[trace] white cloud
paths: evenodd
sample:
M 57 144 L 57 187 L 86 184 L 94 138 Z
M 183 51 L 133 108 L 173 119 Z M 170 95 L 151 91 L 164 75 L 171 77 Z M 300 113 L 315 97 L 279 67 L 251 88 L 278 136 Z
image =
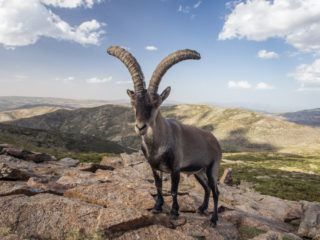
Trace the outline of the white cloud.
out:
M 29 78 L 27 75 L 17 74 L 13 76 L 15 77 L 14 78 L 21 80 Z
M 238 2 L 235 6 L 230 14 L 226 18 L 223 28 L 218 37 L 221 40 L 236 38 L 240 39 L 245 38 L 249 40 L 262 41 L 272 37 L 279 37 L 285 39 L 285 41 L 303 52 L 313 52 L 320 53 L 320 0 L 276 0 L 272 1 L 266 0 L 247 0 L 244 2 Z
M 237 82 L 233 81 L 229 81 L 228 83 L 228 87 L 231 88 L 247 88 L 247 89 L 252 87 L 251 84 L 250 84 L 246 81 L 239 81 Z
M 183 6 L 180 4 L 178 8 L 178 12 L 187 13 L 189 13 L 191 9 L 190 6 Z
M 43 3 L 47 5 L 50 5 L 54 7 L 67 8 L 74 8 L 82 6 L 84 6 L 91 9 L 94 4 L 95 3 L 99 3 L 102 1 L 100 0 L 39 0 Z
M 201 0 L 199 1 L 195 4 L 194 5 L 193 7 L 196 8 L 198 8 L 202 2 Z
M 0 42 L 8 49 L 12 49 L 18 46 L 24 46 L 36 43 L 40 37 L 49 37 L 61 40 L 75 41 L 81 44 L 93 44 L 98 45 L 100 41 L 101 35 L 105 33 L 101 28 L 106 24 L 100 23 L 94 19 L 90 21 L 83 22 L 79 26 L 75 27 L 71 26 L 54 13 L 38 0 L 30 0 L 26 1 L 22 0 L 0 0 Z M 71 2 L 75 2 L 77 2 L 72 0 L 69 4 L 69 1 L 57 0 L 56 1 L 42 0 L 44 2 L 55 4 L 60 7 L 69 5 L 72 6 Z M 92 2 L 92 4 L 97 1 L 80 1 L 90 6 L 92 6 L 88 3 Z
M 268 83 L 261 82 L 257 84 L 256 89 L 263 90 L 267 90 L 274 89 L 274 87 L 270 85 L 266 84 Z
M 292 77 L 297 80 L 300 85 L 299 91 L 303 91 L 318 90 L 320 89 L 320 59 L 316 59 L 313 63 L 309 65 L 305 64 L 298 66 L 295 73 L 288 74 L 288 76 Z
M 258 53 L 258 57 L 263 59 L 267 59 L 278 58 L 279 56 L 278 54 L 272 51 L 268 52 L 265 50 L 260 50 Z
M 100 78 L 94 77 L 86 80 L 87 83 L 104 83 L 108 82 L 112 80 L 112 76 L 105 78 Z
M 146 46 L 145 49 L 151 51 L 156 51 L 158 48 L 154 46 Z
M 128 84 L 132 83 L 132 80 L 127 80 L 125 81 L 117 81 L 114 83 L 119 84 Z
M 67 81 L 72 81 L 76 78 L 72 76 L 70 76 L 62 80 Z

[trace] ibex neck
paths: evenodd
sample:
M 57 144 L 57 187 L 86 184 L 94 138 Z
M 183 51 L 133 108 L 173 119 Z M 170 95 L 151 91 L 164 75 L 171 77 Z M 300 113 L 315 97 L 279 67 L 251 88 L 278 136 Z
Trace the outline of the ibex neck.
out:
M 159 111 L 155 119 L 155 120 L 150 127 L 150 130 L 148 130 L 147 134 L 142 137 L 142 139 L 146 144 L 150 146 L 150 145 L 161 144 L 164 140 L 165 142 L 164 136 L 166 136 L 167 128 L 165 119 L 163 117 Z

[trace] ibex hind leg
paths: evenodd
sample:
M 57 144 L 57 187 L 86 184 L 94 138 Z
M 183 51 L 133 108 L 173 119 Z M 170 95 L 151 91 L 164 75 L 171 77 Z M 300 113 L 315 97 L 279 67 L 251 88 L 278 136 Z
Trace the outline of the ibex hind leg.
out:
M 208 206 L 209 199 L 211 190 L 208 184 L 208 180 L 206 174 L 204 170 L 201 171 L 194 174 L 197 181 L 200 183 L 203 188 L 205 193 L 204 194 L 204 198 L 203 202 L 199 208 L 198 207 L 197 212 L 204 215 L 206 210 L 207 210 Z
M 207 176 L 209 185 L 213 193 L 214 209 L 210 222 L 211 227 L 215 227 L 217 223 L 218 219 L 218 204 L 219 192 L 217 184 L 217 177 L 215 173 L 217 172 L 217 169 L 214 168 L 216 167 L 219 167 L 219 163 L 215 166 L 213 163 L 212 166 L 208 167 L 206 171 Z

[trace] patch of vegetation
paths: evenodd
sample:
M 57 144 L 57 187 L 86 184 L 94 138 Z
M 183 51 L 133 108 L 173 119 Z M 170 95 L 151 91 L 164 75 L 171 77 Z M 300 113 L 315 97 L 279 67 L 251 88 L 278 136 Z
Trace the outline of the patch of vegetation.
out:
M 0 226 L 0 236 L 5 236 L 10 234 L 12 230 L 13 229 L 9 226 Z
M 250 239 L 255 237 L 261 234 L 266 233 L 265 231 L 258 229 L 254 227 L 242 226 L 241 225 L 238 229 L 241 237 L 241 239 Z
M 239 185 L 242 180 L 256 184 L 255 190 L 263 194 L 279 197 L 285 199 L 298 201 L 299 200 L 316 201 L 320 202 L 320 155 L 302 155 L 279 153 L 225 153 L 223 159 L 234 160 L 235 163 L 230 162 L 221 164 L 220 174 L 222 174 L 225 168 L 232 167 L 233 182 Z
M 283 240 L 295 240 L 292 238 L 287 236 L 283 236 L 282 239 Z
M 26 149 L 33 149 L 40 152 L 47 152 L 48 148 L 52 152 L 69 152 L 67 151 L 76 152 L 92 152 L 103 153 L 108 152 L 118 154 L 124 152 L 134 152 L 130 149 L 122 146 L 114 142 L 104 139 L 97 137 L 80 134 L 69 133 L 53 131 L 27 128 L 4 124 L 0 124 L 0 142 L 4 142 Z

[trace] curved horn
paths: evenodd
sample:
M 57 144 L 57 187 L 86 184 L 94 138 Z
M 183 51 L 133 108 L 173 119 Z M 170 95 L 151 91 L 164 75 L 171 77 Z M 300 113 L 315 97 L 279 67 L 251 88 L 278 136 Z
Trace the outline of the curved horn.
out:
M 179 50 L 169 55 L 160 62 L 153 73 L 149 84 L 148 91 L 153 93 L 157 93 L 158 87 L 161 80 L 166 71 L 175 64 L 181 61 L 189 59 L 196 59 L 196 60 L 200 59 L 200 54 L 197 52 L 193 50 L 187 49 L 183 49 L 185 50 Z
M 118 46 L 112 46 L 108 48 L 107 53 L 118 58 L 121 62 L 123 62 L 131 74 L 134 85 L 134 91 L 137 92 L 142 92 L 146 89 L 145 88 L 144 76 L 140 66 L 136 59 L 126 50 L 125 49 Z

